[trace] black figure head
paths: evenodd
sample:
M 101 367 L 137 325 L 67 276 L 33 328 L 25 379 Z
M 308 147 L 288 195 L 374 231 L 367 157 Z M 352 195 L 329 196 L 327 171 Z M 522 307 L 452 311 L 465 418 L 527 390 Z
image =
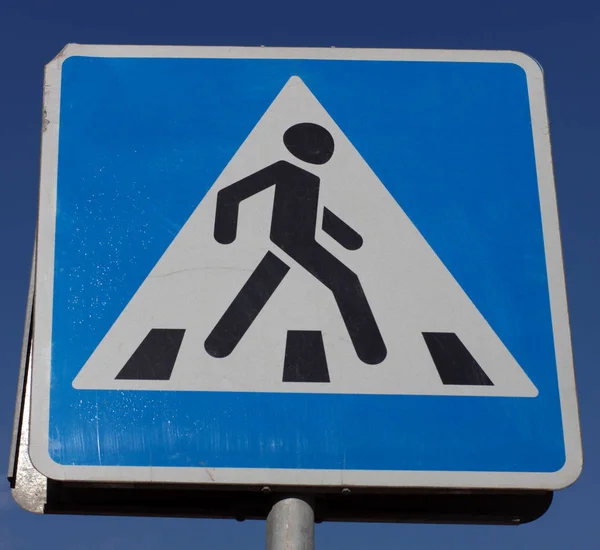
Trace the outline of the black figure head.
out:
M 334 141 L 332 136 L 326 129 L 319 125 L 311 123 L 300 123 L 291 127 L 284 133 L 283 140 L 286 147 L 294 156 L 305 162 L 321 165 L 329 161 L 333 154 L 334 150 Z

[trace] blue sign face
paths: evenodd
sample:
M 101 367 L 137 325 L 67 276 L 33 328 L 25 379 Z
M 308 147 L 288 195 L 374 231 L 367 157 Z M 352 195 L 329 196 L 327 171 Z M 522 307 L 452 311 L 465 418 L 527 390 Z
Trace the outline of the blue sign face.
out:
M 564 286 L 541 72 L 533 60 L 516 53 L 322 50 L 306 52 L 262 49 L 146 48 L 103 51 L 101 47 L 77 47 L 49 66 L 48 129 L 44 136 L 33 368 L 32 460 L 41 473 L 59 479 L 394 486 L 558 488 L 577 478 L 581 458 Z

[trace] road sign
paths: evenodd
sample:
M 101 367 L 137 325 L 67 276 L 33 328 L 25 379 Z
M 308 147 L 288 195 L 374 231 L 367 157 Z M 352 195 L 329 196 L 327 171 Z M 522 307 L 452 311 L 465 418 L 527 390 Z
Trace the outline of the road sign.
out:
M 47 67 L 35 305 L 30 453 L 35 469 L 54 480 L 387 488 L 558 489 L 577 479 L 581 466 L 580 438 L 542 74 L 535 60 L 515 52 L 85 46 L 70 46 Z

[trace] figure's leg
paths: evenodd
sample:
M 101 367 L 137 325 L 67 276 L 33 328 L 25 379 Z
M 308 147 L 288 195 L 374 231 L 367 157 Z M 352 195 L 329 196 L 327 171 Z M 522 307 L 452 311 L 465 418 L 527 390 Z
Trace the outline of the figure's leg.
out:
M 310 246 L 295 250 L 290 255 L 322 283 L 331 290 L 333 294 L 357 354 L 364 363 L 371 364 L 379 364 L 384 360 L 387 354 L 386 347 L 362 287 L 357 275 L 328 251 L 318 243 L 314 242 Z
M 387 350 L 384 342 L 358 277 L 349 269 L 344 266 L 334 276 L 338 279 L 329 287 L 333 293 L 343 319 L 358 356 L 365 364 L 379 364 L 384 360 L 387 354 Z
M 234 349 L 251 325 L 290 269 L 287 265 L 271 252 L 267 252 L 255 270 L 249 278 L 216 325 L 206 340 L 204 345 L 207 352 L 213 357 L 222 358 L 228 356 Z

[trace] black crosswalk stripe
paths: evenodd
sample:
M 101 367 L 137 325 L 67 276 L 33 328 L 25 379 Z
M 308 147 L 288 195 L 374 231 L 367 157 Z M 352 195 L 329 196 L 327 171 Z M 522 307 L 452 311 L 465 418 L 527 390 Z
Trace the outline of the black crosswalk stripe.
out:
M 330 380 L 322 335 L 321 331 L 303 331 L 288 331 L 285 352 L 283 376 L 283 382 L 307 382 L 328 383 Z
M 467 349 L 458 336 L 454 333 L 427 332 L 422 334 L 443 384 L 448 385 L 493 386 L 493 383 Z
M 171 376 L 186 329 L 151 329 L 148 334 L 116 377 L 116 379 L 123 380 L 169 380 Z

